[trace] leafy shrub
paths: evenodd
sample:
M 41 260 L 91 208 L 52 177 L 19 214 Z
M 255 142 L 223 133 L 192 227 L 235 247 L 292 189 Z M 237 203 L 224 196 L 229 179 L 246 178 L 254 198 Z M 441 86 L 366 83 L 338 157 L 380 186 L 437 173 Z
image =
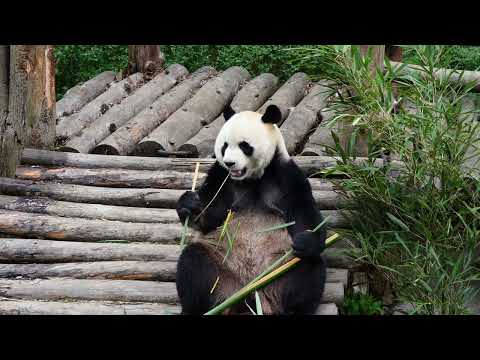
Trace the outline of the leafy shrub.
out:
M 418 46 L 416 55 L 424 67 L 422 73 L 402 75 L 401 71 L 387 67 L 385 74 L 378 71 L 372 76 L 370 65 L 371 57 L 361 58 L 358 47 L 346 48 L 326 47 L 313 51 L 323 60 L 326 75 L 336 86 L 348 90 L 344 96 L 333 97 L 331 106 L 339 115 L 333 121 L 341 118 L 351 123 L 355 130 L 347 145 L 342 147 L 337 136 L 332 152 L 339 157 L 338 164 L 330 173 L 343 174 L 347 177 L 342 186 L 349 201 L 347 208 L 351 211 L 352 235 L 361 247 L 352 255 L 390 281 L 400 303 L 411 303 L 418 314 L 467 314 L 466 305 L 474 294 L 474 289 L 471 285 L 480 275 L 475 259 L 480 243 L 480 186 L 478 170 L 464 168 L 468 153 L 478 141 L 478 123 L 471 118 L 477 114 L 462 109 L 462 103 L 472 85 L 463 86 L 434 77 L 434 67 L 438 67 L 446 50 L 442 47 L 430 46 Z M 368 145 L 368 162 L 361 164 L 354 162 L 356 138 L 364 135 Z M 381 165 L 375 164 L 378 158 L 385 158 L 390 154 L 395 155 L 405 165 L 400 167 L 387 160 Z M 399 95 L 394 97 L 393 86 L 394 82 Z M 395 106 L 396 99 L 403 100 Z
M 56 62 L 56 83 L 57 99 L 61 98 L 66 91 L 80 82 L 84 82 L 104 71 L 120 71 L 127 67 L 128 61 L 128 49 L 127 45 L 59 45 L 54 47 L 54 51 Z
M 347 295 L 344 300 L 342 307 L 342 315 L 383 315 L 383 311 L 382 302 L 370 295 L 358 293 L 351 295 Z

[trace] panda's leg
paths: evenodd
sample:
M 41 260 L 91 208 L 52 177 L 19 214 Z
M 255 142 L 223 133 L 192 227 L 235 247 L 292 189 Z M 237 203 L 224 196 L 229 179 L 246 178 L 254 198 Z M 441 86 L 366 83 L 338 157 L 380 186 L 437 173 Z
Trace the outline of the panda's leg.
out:
M 181 253 L 177 266 L 176 285 L 182 309 L 182 314 L 197 315 L 203 314 L 228 297 L 241 287 L 240 281 L 230 270 L 223 265 L 221 257 L 213 250 L 209 247 L 200 243 L 191 243 Z M 230 313 L 236 313 L 235 309 L 231 309 Z
M 321 259 L 314 262 L 302 260 L 295 268 L 288 272 L 281 278 L 277 288 L 280 306 L 279 314 L 314 314 L 321 300 L 324 289 L 326 277 L 326 266 L 324 261 Z

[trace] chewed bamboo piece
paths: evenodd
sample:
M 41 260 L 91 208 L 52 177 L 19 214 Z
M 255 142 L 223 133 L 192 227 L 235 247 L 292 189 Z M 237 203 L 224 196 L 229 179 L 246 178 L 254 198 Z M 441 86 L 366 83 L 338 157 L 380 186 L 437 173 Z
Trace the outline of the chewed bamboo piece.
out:
M 189 218 L 188 216 L 185 221 L 180 246 L 183 248 L 185 245 L 188 228 L 188 224 Z M 192 187 L 192 191 L 195 191 L 197 181 L 199 172 L 200 163 L 198 162 L 197 161 L 196 166 L 193 180 Z

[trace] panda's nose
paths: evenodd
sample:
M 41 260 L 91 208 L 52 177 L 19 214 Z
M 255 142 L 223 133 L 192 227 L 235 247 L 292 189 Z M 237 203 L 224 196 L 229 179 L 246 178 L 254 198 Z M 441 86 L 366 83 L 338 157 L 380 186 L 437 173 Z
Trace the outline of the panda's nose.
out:
M 230 168 L 235 165 L 235 162 L 225 162 L 225 165 Z

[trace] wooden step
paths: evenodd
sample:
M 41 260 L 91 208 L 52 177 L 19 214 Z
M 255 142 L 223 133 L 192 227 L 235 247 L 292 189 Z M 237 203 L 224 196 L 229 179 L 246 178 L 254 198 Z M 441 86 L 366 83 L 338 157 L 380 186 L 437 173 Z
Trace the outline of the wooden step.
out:
M 79 300 L 111 301 L 134 302 L 145 302 L 160 303 L 176 305 L 178 301 L 178 297 L 175 283 L 171 282 L 138 281 L 132 280 L 100 280 L 56 278 L 58 279 L 16 280 L 0 279 L 0 297 L 19 299 L 40 300 L 52 300 L 56 301 L 68 299 Z M 344 285 L 340 282 L 335 282 L 331 283 L 326 283 L 322 301 L 322 303 L 334 303 L 340 306 L 343 302 L 344 296 Z

